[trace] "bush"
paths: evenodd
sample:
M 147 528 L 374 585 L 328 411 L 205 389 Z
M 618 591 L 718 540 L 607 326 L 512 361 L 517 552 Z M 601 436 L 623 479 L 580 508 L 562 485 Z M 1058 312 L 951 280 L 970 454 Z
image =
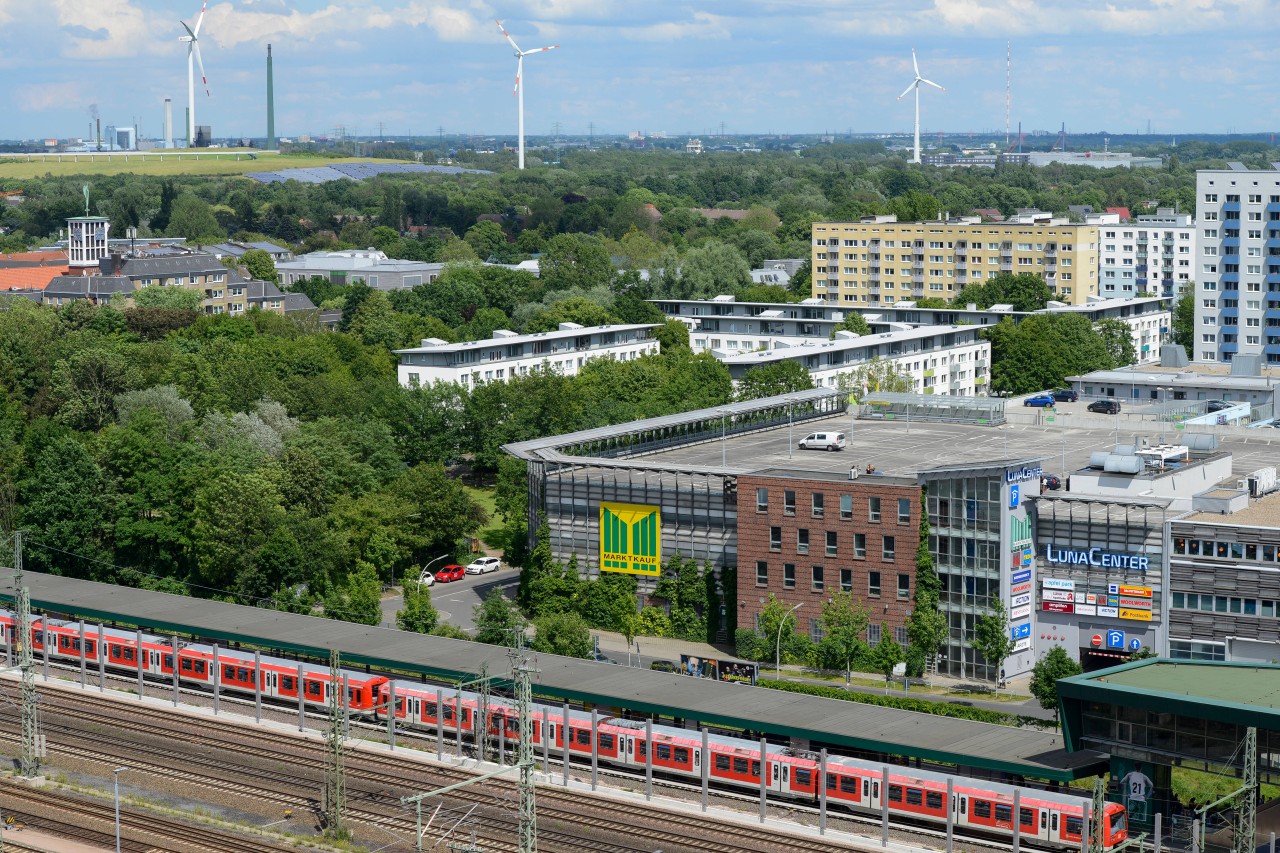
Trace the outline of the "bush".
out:
M 1009 726 L 1033 725 L 1046 728 L 1055 728 L 1054 721 L 944 702 L 894 696 L 887 696 L 847 691 L 841 688 L 761 678 L 757 686 L 790 692 L 917 712 Z
M 674 632 L 670 618 L 659 607 L 647 606 L 640 612 L 635 631 L 637 635 L 660 637 L 674 637 Z

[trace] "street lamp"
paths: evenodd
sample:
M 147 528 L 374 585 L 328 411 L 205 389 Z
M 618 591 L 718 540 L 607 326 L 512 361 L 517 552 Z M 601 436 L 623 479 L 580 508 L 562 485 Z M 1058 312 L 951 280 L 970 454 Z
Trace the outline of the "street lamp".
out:
M 777 638 L 775 646 L 775 671 L 780 678 L 780 644 L 783 627 L 785 626 L 786 622 L 796 610 L 802 606 L 803 602 L 801 602 L 792 607 L 780 622 L 777 634 Z
M 450 556 L 452 556 L 447 553 L 428 562 L 422 571 L 419 576 L 418 583 L 420 585 L 424 582 L 426 577 L 429 573 L 429 569 L 431 565 Z
M 115 847 L 116 853 L 120 853 L 121 849 L 120 815 L 119 800 L 119 773 L 130 769 L 126 767 L 120 767 L 113 770 L 114 786 L 115 829 Z

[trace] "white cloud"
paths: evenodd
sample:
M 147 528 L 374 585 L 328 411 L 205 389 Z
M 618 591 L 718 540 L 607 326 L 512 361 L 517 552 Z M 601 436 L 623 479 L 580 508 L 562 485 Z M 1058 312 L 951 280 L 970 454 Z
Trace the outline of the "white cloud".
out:
M 85 91 L 82 86 L 74 82 L 48 83 L 34 84 L 17 87 L 15 91 L 18 102 L 22 109 L 30 111 L 44 111 L 82 105 Z
M 70 38 L 63 40 L 63 54 L 71 58 L 88 60 L 133 57 L 144 53 L 157 37 L 157 18 L 146 14 L 143 9 L 126 0 L 100 0 L 93 7 L 91 16 L 86 14 L 85 4 L 79 0 L 51 0 L 58 24 Z
M 303 12 L 295 8 L 287 11 L 258 10 L 260 6 L 275 5 L 274 0 L 261 0 L 249 8 L 238 8 L 230 2 L 220 3 L 210 8 L 206 24 L 212 39 L 221 47 L 232 48 L 242 44 L 287 39 L 311 41 L 337 34 L 352 37 L 363 31 L 379 31 L 423 27 L 432 30 L 442 41 L 468 41 L 476 39 L 485 20 L 460 4 L 439 0 L 411 0 L 404 6 L 383 7 L 361 2 L 335 2 L 311 12 Z

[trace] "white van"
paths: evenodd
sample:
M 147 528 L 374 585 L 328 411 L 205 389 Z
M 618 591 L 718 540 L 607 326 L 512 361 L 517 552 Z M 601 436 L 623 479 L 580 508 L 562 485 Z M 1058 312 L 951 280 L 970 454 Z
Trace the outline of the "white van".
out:
M 808 435 L 798 443 L 799 449 L 816 449 L 834 451 L 839 451 L 844 449 L 846 445 L 846 438 L 843 432 L 817 432 Z

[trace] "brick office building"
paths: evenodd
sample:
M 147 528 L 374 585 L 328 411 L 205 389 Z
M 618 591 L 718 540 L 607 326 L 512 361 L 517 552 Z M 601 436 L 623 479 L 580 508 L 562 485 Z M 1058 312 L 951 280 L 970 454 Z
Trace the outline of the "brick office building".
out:
M 820 641 L 822 606 L 835 591 L 851 591 L 863 604 L 869 617 L 867 642 L 878 643 L 882 625 L 905 645 L 905 626 L 912 607 L 920 516 L 920 487 L 916 478 L 865 474 L 855 479 L 826 472 L 771 469 L 738 476 L 738 626 L 752 628 L 771 594 L 789 606 L 797 605 L 797 632 L 807 632 L 814 641 Z

